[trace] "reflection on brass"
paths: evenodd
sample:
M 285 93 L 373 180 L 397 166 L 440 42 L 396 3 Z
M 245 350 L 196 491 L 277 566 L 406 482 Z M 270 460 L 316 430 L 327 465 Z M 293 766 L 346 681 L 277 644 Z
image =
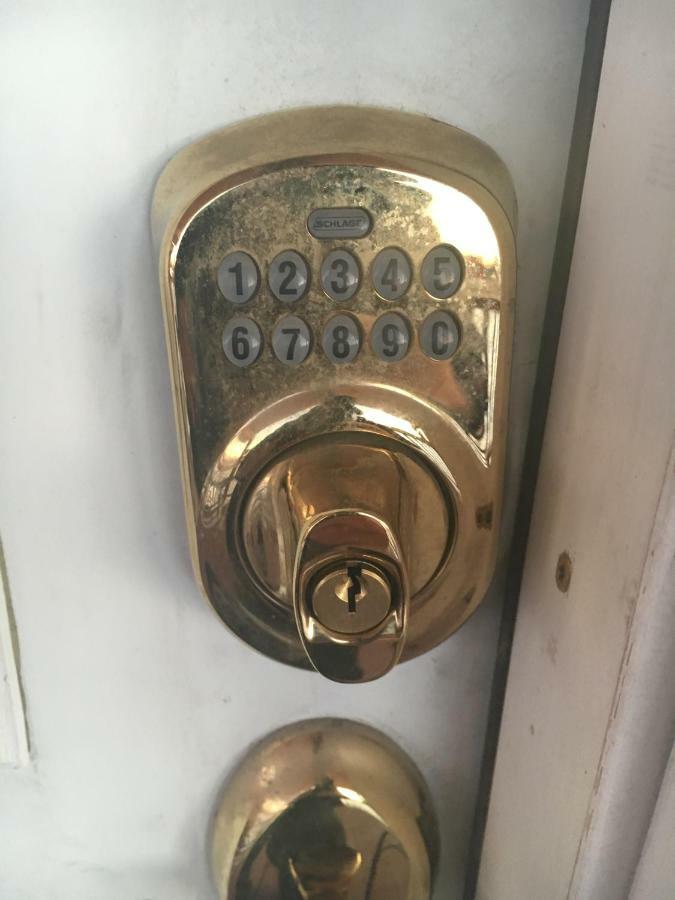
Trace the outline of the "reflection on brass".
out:
M 409 659 L 433 647 L 459 627 L 482 600 L 492 575 L 499 533 L 515 287 L 514 200 L 507 172 L 489 148 L 455 128 L 423 117 L 374 109 L 339 107 L 290 111 L 252 120 L 213 135 L 185 149 L 165 169 L 154 192 L 153 217 L 175 401 L 191 551 L 199 583 L 222 619 L 241 637 L 266 654 L 297 666 L 317 665 L 319 648 L 330 637 L 332 660 L 362 657 L 377 633 L 388 665 L 348 667 L 352 681 L 380 675 L 394 659 Z M 361 604 L 365 631 L 334 629 L 313 614 L 309 597 L 296 593 L 301 541 L 322 518 L 344 514 L 382 525 L 395 549 L 397 577 L 377 558 L 373 571 L 385 580 L 394 600 L 383 620 L 364 594 Z M 449 299 L 435 300 L 421 284 L 420 267 L 430 250 L 439 244 L 454 247 L 464 260 L 461 287 Z M 235 251 L 249 253 L 260 270 L 260 287 L 252 300 L 236 306 L 223 299 L 216 277 L 222 258 Z M 267 265 L 281 250 L 298 252 L 310 267 L 309 289 L 295 304 L 280 303 L 267 285 Z M 401 247 L 413 267 L 410 287 L 401 299 L 388 303 L 371 288 L 371 265 L 384 247 Z M 358 261 L 362 284 L 342 306 L 323 292 L 319 275 L 323 258 L 334 249 L 348 250 Z M 256 363 L 238 368 L 226 360 L 220 343 L 224 327 L 234 315 L 251 317 L 260 328 L 264 343 Z M 448 310 L 459 324 L 460 344 L 449 361 L 426 357 L 417 337 L 420 324 L 436 309 Z M 397 312 L 410 324 L 412 339 L 406 357 L 393 363 L 380 359 L 369 344 L 373 323 L 383 312 Z M 290 312 L 304 320 L 313 338 L 309 356 L 299 365 L 284 365 L 274 354 L 270 336 L 278 321 Z M 352 362 L 336 365 L 322 350 L 323 327 L 339 311 L 358 319 L 363 345 Z M 334 568 L 364 565 L 367 548 L 337 541 L 327 553 Z M 367 210 L 369 228 L 351 238 L 346 210 Z M 308 221 L 316 209 L 325 220 L 320 240 L 309 231 Z M 332 662 L 324 672 L 333 678 L 345 672 Z
M 212 868 L 220 900 L 429 900 L 439 847 L 437 824 L 428 792 L 420 773 L 396 744 L 370 727 L 344 720 L 321 719 L 296 723 L 271 734 L 252 749 L 227 782 L 218 802 L 212 837 Z

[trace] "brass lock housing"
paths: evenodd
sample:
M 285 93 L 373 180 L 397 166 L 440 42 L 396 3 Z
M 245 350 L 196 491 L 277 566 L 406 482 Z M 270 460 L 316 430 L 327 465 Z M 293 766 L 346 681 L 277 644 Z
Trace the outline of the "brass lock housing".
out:
M 166 166 L 155 189 L 152 216 L 173 385 L 191 553 L 199 583 L 218 614 L 236 634 L 265 654 L 292 665 L 315 668 L 338 681 L 367 681 L 440 643 L 460 626 L 482 600 L 493 574 L 499 535 L 515 293 L 515 197 L 506 168 L 486 145 L 456 128 L 425 117 L 372 108 L 324 107 L 285 111 L 228 127 L 184 149 Z M 348 263 L 351 280 L 341 298 L 329 273 L 345 274 Z M 392 255 L 408 276 L 396 282 Z M 282 293 L 295 271 L 295 295 Z

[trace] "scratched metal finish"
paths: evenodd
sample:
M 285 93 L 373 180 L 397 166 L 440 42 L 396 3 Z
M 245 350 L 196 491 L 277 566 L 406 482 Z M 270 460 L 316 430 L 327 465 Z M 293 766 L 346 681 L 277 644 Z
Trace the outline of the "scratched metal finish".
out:
M 326 387 L 336 394 L 353 384 L 381 384 L 410 390 L 452 416 L 470 437 L 478 453 L 488 460 L 492 442 L 491 406 L 498 346 L 501 297 L 501 261 L 497 239 L 487 216 L 472 199 L 452 187 L 411 175 L 365 166 L 326 165 L 283 168 L 238 185 L 210 202 L 192 221 L 181 238 L 175 265 L 175 303 L 186 388 L 195 481 L 199 489 L 226 439 L 246 420 L 276 399 L 298 391 Z M 446 301 L 429 297 L 420 281 L 420 267 L 426 253 L 439 243 L 452 244 L 464 257 L 465 273 L 459 291 Z M 366 207 L 374 218 L 372 232 L 360 239 L 317 240 L 309 234 L 305 221 L 315 207 Z M 243 305 L 233 306 L 224 299 L 217 285 L 216 272 L 224 255 L 241 249 L 257 260 L 262 280 L 255 298 Z M 388 245 L 401 248 L 412 261 L 413 278 L 406 296 L 392 303 L 379 298 L 371 284 L 370 267 L 377 252 Z M 267 265 L 284 248 L 300 252 L 310 267 L 310 288 L 299 302 L 285 305 L 274 297 L 267 284 Z M 439 308 L 454 313 L 461 327 L 461 345 L 452 359 L 443 363 L 427 359 L 420 349 L 416 331 L 426 316 Z M 350 249 L 361 265 L 361 287 L 350 301 L 338 304 L 323 293 L 319 279 L 321 260 L 334 248 Z M 225 360 L 221 343 L 222 329 L 232 315 L 250 315 L 262 329 L 264 344 L 258 361 L 242 370 Z M 413 337 L 409 354 L 397 363 L 379 361 L 369 346 L 369 333 L 378 314 L 397 310 L 409 320 Z M 314 339 L 308 360 L 296 367 L 286 366 L 274 357 L 270 336 L 277 320 L 289 312 L 306 320 Z M 362 325 L 362 349 L 351 364 L 336 365 L 320 349 L 324 324 L 337 312 L 350 312 Z

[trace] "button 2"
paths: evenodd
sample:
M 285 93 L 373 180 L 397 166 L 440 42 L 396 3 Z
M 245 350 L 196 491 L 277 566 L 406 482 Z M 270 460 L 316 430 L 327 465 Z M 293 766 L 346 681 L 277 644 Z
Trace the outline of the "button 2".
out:
M 325 327 L 322 339 L 322 344 L 325 355 L 334 362 L 339 364 L 352 362 L 360 350 L 361 342 L 361 334 L 359 326 L 355 319 L 345 314 L 339 314 L 330 319 Z
M 462 281 L 463 267 L 459 254 L 450 245 L 439 245 L 431 250 L 426 256 L 422 264 L 421 271 L 422 282 L 425 289 L 431 296 L 440 299 L 446 299 L 456 293 Z
M 308 356 L 311 345 L 311 336 L 309 328 L 305 322 L 297 316 L 287 315 L 278 321 L 274 329 L 272 337 L 272 347 L 277 358 L 284 364 L 293 366 L 301 364 Z
M 223 331 L 222 342 L 224 353 L 229 362 L 240 368 L 247 367 L 256 361 L 260 354 L 262 346 L 262 336 L 259 326 L 250 318 L 243 316 L 235 316 L 228 321 Z
M 243 304 L 249 301 L 257 292 L 259 284 L 259 272 L 255 261 L 246 253 L 242 251 L 236 251 L 226 255 L 220 264 L 217 275 L 218 286 L 225 299 L 234 304 Z
M 394 362 L 403 359 L 408 351 L 410 343 L 410 330 L 407 322 L 400 314 L 391 312 L 379 317 L 372 328 L 370 340 L 373 351 L 378 357 L 386 362 Z
M 277 255 L 270 264 L 268 272 L 268 281 L 270 289 L 276 298 L 285 303 L 293 303 L 299 300 L 306 292 L 309 282 L 309 270 L 307 264 L 301 255 L 293 250 L 286 250 Z
M 437 310 L 429 315 L 422 324 L 419 332 L 420 344 L 424 353 L 433 360 L 447 360 L 454 354 L 458 347 L 460 338 L 459 329 L 455 319 L 450 313 L 441 310 Z
M 347 251 L 337 249 L 327 254 L 321 265 L 321 281 L 322 287 L 327 296 L 336 301 L 347 301 L 353 297 L 359 286 L 360 275 L 359 266 L 354 256 Z
M 376 291 L 383 299 L 391 301 L 399 299 L 405 294 L 410 284 L 412 272 L 411 265 L 406 255 L 399 248 L 391 247 L 384 249 L 378 253 L 373 262 L 371 271 L 372 281 Z

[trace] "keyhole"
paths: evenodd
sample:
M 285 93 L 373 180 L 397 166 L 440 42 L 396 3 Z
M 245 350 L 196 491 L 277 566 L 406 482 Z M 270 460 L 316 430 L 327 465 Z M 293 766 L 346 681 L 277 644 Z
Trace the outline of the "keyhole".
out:
M 355 613 L 357 608 L 357 602 L 362 592 L 361 579 L 361 567 L 358 565 L 352 565 L 347 567 L 347 573 L 349 580 L 347 595 L 348 609 L 350 613 Z

